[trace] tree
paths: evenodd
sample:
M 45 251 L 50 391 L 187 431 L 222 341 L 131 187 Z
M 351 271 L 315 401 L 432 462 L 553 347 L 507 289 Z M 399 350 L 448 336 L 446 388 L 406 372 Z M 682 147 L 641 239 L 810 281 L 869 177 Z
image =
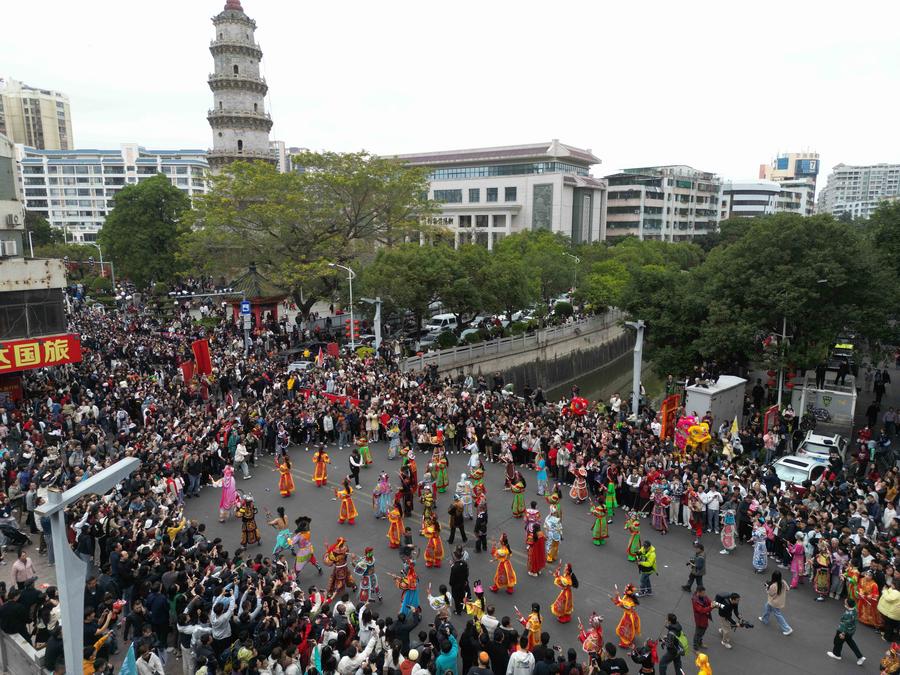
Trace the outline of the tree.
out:
M 302 173 L 278 173 L 274 166 L 259 162 L 235 162 L 213 178 L 209 193 L 195 199 L 194 232 L 183 253 L 196 268 L 209 272 L 232 272 L 252 261 L 274 282 L 290 290 L 298 304 L 308 309 L 322 294 L 336 289 L 336 278 L 326 264 L 370 261 L 376 244 L 389 246 L 431 230 L 426 221 L 434 207 L 427 199 L 428 183 L 426 169 L 408 167 L 397 160 L 376 157 L 365 153 L 303 153 L 294 157 L 294 163 L 305 168 Z M 301 302 L 301 288 L 306 301 Z
M 490 257 L 490 262 L 483 283 L 485 310 L 504 313 L 511 320 L 512 313 L 533 303 L 540 296 L 540 276 L 526 264 L 524 259 L 513 250 L 495 249 Z
M 29 243 L 28 238 L 29 233 L 31 236 L 30 244 L 36 248 L 38 247 L 64 243 L 64 234 L 52 226 L 44 217 L 37 213 L 32 211 L 26 211 L 25 218 L 25 229 L 26 233 L 25 240 L 26 245 Z
M 173 186 L 166 176 L 159 174 L 144 181 L 124 187 L 114 198 L 114 207 L 108 216 L 100 233 L 99 240 L 106 258 L 114 261 L 120 274 L 130 278 L 140 289 L 150 282 L 171 280 L 180 269 L 175 255 L 188 228 L 182 216 L 190 207 L 190 201 L 184 192 Z
M 894 201 L 890 202 L 884 201 L 876 209 L 871 216 L 866 226 L 867 231 L 871 235 L 875 250 L 883 264 L 890 266 L 896 275 L 900 276 L 900 201 Z
M 571 286 L 573 279 L 573 270 L 574 260 L 568 256 L 569 241 L 563 236 L 544 230 L 534 231 L 526 231 L 506 237 L 495 246 L 495 253 L 515 255 L 521 259 L 529 271 L 529 275 L 535 277 L 538 285 L 538 296 L 547 303 Z M 523 306 L 515 308 L 520 310 Z
M 450 249 L 448 257 L 451 266 L 449 284 L 439 293 L 442 304 L 455 315 L 459 326 L 465 326 L 483 309 L 487 301 L 487 294 L 484 286 L 490 265 L 491 253 L 478 244 L 463 244 L 456 250 Z
M 416 325 L 420 327 L 430 304 L 438 300 L 442 291 L 451 283 L 451 257 L 454 253 L 453 249 L 446 246 L 425 246 L 409 243 L 379 250 L 373 262 L 362 270 L 360 284 L 364 292 L 374 295 L 380 295 L 388 311 L 412 313 L 416 321 Z

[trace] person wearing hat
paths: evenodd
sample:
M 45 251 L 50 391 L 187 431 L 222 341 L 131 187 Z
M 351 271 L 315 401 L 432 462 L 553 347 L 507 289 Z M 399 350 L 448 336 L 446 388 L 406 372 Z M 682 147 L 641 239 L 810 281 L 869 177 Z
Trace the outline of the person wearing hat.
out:
M 893 642 L 880 662 L 880 675 L 894 675 L 900 672 L 900 644 Z

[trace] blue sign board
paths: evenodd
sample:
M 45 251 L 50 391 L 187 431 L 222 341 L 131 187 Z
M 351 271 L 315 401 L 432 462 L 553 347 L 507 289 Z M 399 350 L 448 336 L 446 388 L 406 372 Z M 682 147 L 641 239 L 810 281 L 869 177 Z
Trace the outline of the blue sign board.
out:
M 240 303 L 240 311 L 241 315 L 251 315 L 251 305 L 250 301 L 245 300 Z

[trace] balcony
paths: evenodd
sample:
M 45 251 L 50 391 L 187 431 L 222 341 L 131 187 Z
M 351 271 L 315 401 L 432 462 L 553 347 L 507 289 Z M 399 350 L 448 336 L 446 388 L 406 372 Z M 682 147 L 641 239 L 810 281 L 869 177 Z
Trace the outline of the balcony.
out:
M 211 73 L 208 77 L 208 84 L 213 91 L 222 88 L 237 88 L 250 90 L 265 94 L 267 91 L 267 84 L 265 78 L 242 74 L 221 73 L 223 74 Z
M 221 39 L 215 39 L 210 41 L 210 52 L 214 55 L 221 53 L 240 53 L 254 56 L 259 60 L 262 56 L 262 51 L 258 43 L 235 40 Z
M 216 127 L 220 126 L 224 127 L 253 128 L 269 131 L 273 124 L 269 113 L 255 111 L 223 110 L 209 109 L 207 118 L 211 126 Z
M 272 153 L 267 151 L 253 151 L 245 150 L 240 152 L 230 149 L 228 150 L 209 150 L 207 154 L 207 159 L 211 168 L 216 168 L 235 161 L 263 161 L 275 163 L 276 159 Z

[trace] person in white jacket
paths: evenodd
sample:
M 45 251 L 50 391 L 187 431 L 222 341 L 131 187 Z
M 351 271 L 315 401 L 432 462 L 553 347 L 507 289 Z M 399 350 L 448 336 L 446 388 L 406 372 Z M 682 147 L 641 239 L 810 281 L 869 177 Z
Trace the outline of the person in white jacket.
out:
M 146 645 L 142 645 L 140 649 L 140 654 L 136 661 L 138 675 L 165 675 L 165 670 L 159 657 Z
M 519 640 L 519 644 L 517 650 L 513 653 L 510 656 L 506 672 L 506 675 L 532 675 L 534 670 L 535 660 L 534 655 L 528 651 L 528 637 L 524 634 Z
M 365 648 L 359 652 L 359 641 L 354 641 L 348 649 L 346 654 L 338 661 L 337 672 L 340 675 L 353 675 L 360 666 L 368 659 L 375 647 L 377 640 L 377 631 L 369 640 Z

